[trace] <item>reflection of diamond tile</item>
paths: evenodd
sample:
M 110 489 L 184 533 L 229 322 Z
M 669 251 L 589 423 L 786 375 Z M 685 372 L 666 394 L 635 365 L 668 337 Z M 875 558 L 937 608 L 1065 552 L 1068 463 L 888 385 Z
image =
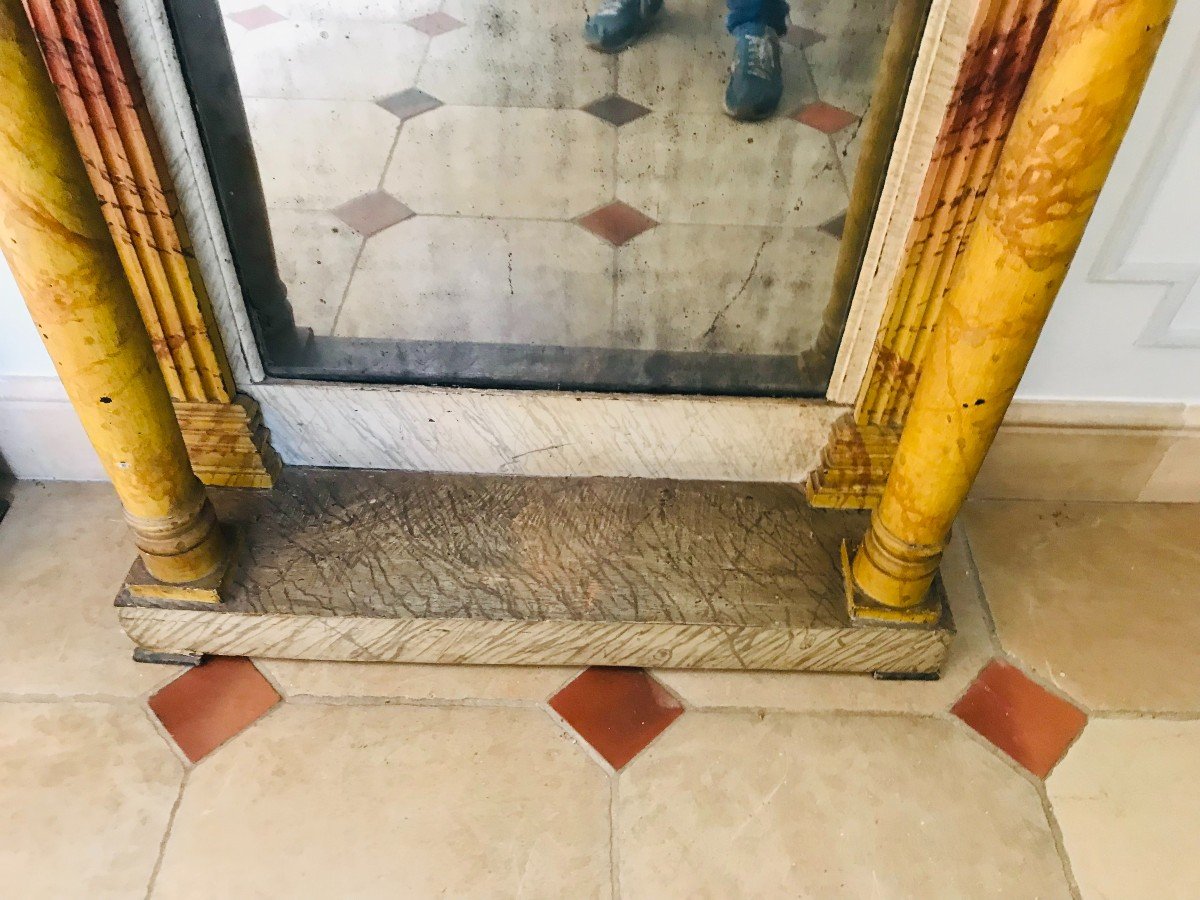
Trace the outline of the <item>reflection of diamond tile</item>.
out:
M 846 221 L 846 213 L 841 213 L 820 225 L 817 229 L 839 240 L 842 238 Z
M 158 691 L 148 702 L 151 710 L 187 757 L 195 763 L 216 748 L 251 725 L 281 700 L 278 694 L 247 658 L 215 657 L 182 675 Z
M 995 660 L 986 667 L 952 710 L 964 722 L 1035 775 L 1045 778 L 1087 724 L 1087 715 L 1070 703 L 1047 691 L 1014 666 Z
M 463 27 L 465 23 L 443 12 L 439 11 L 414 18 L 407 21 L 407 25 L 431 37 L 435 37 Z
M 375 191 L 355 198 L 333 210 L 334 214 L 361 235 L 369 237 L 412 216 L 413 212 L 401 202 L 384 191 Z
M 378 105 L 403 120 L 437 108 L 443 104 L 440 100 L 416 88 L 410 88 L 377 100 Z
M 582 110 L 616 126 L 624 125 L 648 114 L 650 110 L 645 107 L 617 95 L 613 94 L 595 101 L 583 107 Z
M 229 14 L 228 18 L 247 30 L 253 30 L 285 20 L 286 17 L 267 6 L 263 5 Z
M 792 118 L 801 123 L 828 134 L 832 134 L 845 128 L 858 120 L 857 116 L 845 110 L 820 101 L 817 101 L 804 106 L 792 114 Z
M 801 26 L 790 25 L 786 34 L 784 35 L 783 40 L 802 49 L 812 46 L 825 40 L 825 36 L 819 32 L 815 30 Z
M 683 713 L 683 707 L 654 679 L 641 669 L 592 667 L 584 672 L 550 700 L 550 706 L 615 769 L 621 769 Z
M 617 247 L 658 224 L 655 220 L 636 209 L 620 201 L 614 201 L 578 219 L 578 224 Z

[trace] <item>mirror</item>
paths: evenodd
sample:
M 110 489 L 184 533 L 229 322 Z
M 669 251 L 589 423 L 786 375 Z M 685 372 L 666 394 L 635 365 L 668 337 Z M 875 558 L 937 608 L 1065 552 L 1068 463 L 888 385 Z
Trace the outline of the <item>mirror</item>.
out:
M 926 11 L 923 0 L 712 0 L 588 0 L 583 4 L 513 0 L 198 0 L 168 0 L 167 6 L 265 365 L 273 376 L 449 385 L 822 397 L 829 379 Z

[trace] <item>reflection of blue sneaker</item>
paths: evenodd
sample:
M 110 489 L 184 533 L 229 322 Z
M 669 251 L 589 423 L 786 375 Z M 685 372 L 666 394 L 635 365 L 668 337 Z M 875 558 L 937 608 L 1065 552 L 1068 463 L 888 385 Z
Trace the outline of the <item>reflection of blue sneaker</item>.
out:
M 734 35 L 736 41 L 734 59 L 726 92 L 725 109 L 730 116 L 740 120 L 758 120 L 770 116 L 778 106 L 783 93 L 780 42 L 779 34 L 770 27 L 759 23 L 749 23 L 735 28 Z
M 587 44 L 594 49 L 614 54 L 628 46 L 648 31 L 655 17 L 663 7 L 663 0 L 606 0 L 595 15 L 588 18 L 584 28 L 584 37 Z

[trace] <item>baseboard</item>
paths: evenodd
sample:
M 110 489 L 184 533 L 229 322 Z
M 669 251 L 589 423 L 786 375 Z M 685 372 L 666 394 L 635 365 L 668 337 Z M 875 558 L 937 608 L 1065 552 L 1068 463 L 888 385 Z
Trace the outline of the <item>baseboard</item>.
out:
M 975 499 L 992 499 L 1174 502 L 1200 502 L 1200 405 L 1107 402 L 1019 401 L 1014 403 L 977 479 L 971 496 Z
M 107 477 L 57 377 L 51 376 L 0 376 L 0 468 L 20 479 L 97 481 Z

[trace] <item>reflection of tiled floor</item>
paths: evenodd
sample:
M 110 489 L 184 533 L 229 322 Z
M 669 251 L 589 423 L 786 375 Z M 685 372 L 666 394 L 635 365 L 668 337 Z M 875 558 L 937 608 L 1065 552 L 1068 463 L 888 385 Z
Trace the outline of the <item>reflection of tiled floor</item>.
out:
M 830 2 L 795 4 L 793 28 L 784 45 L 785 97 L 778 117 L 760 124 L 734 123 L 721 112 L 730 40 L 723 27 L 724 0 L 671 2 L 653 35 L 616 57 L 587 51 L 579 35 L 586 11 L 576 4 L 491 0 L 221 0 L 260 163 L 281 271 L 299 322 L 321 335 L 797 356 L 811 346 L 829 297 L 840 232 L 833 226 L 846 209 L 858 124 L 867 107 L 894 0 L 861 0 L 849 12 Z M 362 220 L 344 212 L 379 191 L 405 215 Z M 603 211 L 614 204 L 625 211 L 619 222 Z
M 1200 790 L 1193 772 L 1200 753 L 1200 615 L 1187 598 L 1200 577 L 1200 505 L 972 503 L 942 568 L 959 632 L 941 681 L 900 683 L 833 675 L 366 665 L 223 659 L 187 672 L 132 663 L 109 603 L 133 553 L 109 487 L 23 482 L 0 529 L 0 871 L 12 896 L 750 897 L 813 896 L 1194 897 L 1200 895 Z

